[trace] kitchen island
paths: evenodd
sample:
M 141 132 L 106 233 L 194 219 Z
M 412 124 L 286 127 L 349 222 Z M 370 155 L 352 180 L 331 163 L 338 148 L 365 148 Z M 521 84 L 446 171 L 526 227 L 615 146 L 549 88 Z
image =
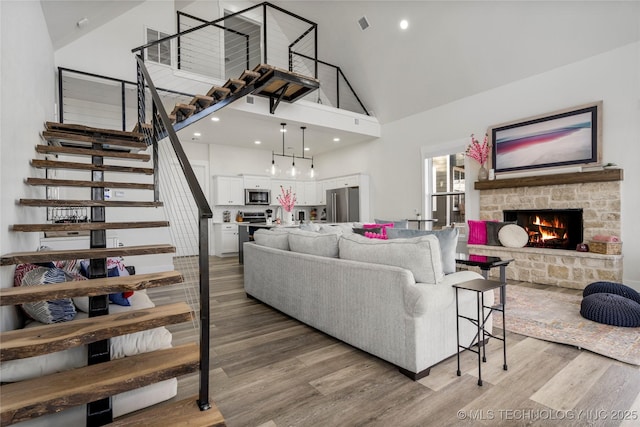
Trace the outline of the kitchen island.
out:
M 256 223 L 246 223 L 238 222 L 238 255 L 239 263 L 243 265 L 243 243 L 253 240 L 253 233 L 258 229 L 263 228 L 268 229 L 276 227 L 282 227 L 297 228 L 299 225 L 284 226 L 284 225 L 273 223 L 268 225 L 266 222 Z

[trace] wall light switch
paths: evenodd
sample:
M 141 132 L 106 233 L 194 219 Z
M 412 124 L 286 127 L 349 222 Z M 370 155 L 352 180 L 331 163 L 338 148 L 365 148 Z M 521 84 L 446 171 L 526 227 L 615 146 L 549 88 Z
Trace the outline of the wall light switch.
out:
M 125 196 L 125 192 L 121 190 L 113 192 L 115 193 L 114 197 L 119 198 L 121 198 Z

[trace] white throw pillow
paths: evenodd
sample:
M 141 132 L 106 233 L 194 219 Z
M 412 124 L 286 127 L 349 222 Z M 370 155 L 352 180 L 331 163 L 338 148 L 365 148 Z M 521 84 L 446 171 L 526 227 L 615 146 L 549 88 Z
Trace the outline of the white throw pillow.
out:
M 515 248 L 520 248 L 525 246 L 528 242 L 528 235 L 525 229 L 519 225 L 513 224 L 507 224 L 501 228 L 498 234 L 498 238 L 500 242 L 504 247 Z

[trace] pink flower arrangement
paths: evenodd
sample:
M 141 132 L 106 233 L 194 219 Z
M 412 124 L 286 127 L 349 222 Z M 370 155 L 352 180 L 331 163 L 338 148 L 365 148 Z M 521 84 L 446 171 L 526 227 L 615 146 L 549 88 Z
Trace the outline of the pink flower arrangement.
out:
M 286 212 L 290 212 L 292 211 L 297 200 L 294 192 L 293 194 L 291 187 L 286 190 L 280 185 L 281 190 L 281 194 L 277 196 L 277 200 Z
M 469 157 L 475 160 L 483 165 L 487 162 L 489 155 L 490 149 L 490 145 L 488 142 L 488 134 L 485 134 L 484 140 L 482 144 L 475 138 L 474 134 L 471 134 L 471 142 L 467 148 L 465 154 Z

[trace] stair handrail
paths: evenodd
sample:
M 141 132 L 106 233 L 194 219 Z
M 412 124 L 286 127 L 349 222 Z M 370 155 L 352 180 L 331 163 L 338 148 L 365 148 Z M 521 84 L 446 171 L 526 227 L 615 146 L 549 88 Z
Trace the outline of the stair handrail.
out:
M 199 218 L 199 248 L 200 332 L 200 368 L 198 404 L 201 410 L 207 410 L 211 408 L 209 401 L 209 393 L 210 315 L 209 262 L 208 221 L 213 215 L 211 207 L 207 201 L 185 152 L 173 127 L 156 88 L 146 67 L 142 55 L 144 51 L 136 56 L 137 65 L 139 78 L 143 77 L 137 90 L 144 92 L 146 86 L 151 94 L 154 112 L 153 116 L 154 136 L 159 136 L 157 118 L 159 117 L 175 153 L 197 207 Z M 154 138 L 154 169 L 157 164 L 157 142 Z M 140 123 L 144 123 L 144 117 L 139 117 Z M 155 185 L 157 189 L 157 181 Z

